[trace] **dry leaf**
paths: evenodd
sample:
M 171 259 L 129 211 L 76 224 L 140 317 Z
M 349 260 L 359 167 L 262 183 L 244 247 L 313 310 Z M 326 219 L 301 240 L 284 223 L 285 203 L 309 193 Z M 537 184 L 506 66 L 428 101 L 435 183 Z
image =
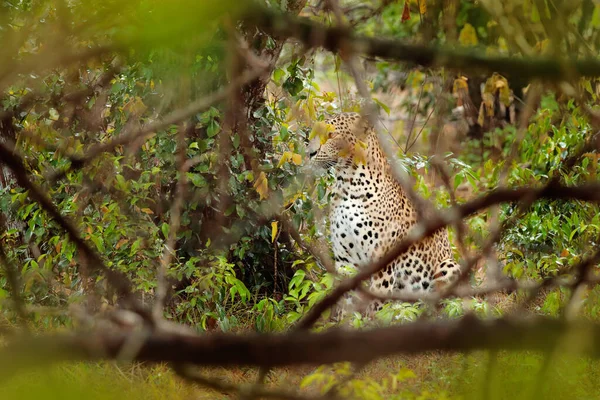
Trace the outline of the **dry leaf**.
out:
M 408 0 L 405 1 L 405 2 L 403 11 L 401 19 L 402 22 L 405 22 L 410 19 L 410 9 Z
M 275 240 L 277 235 L 278 229 L 278 223 L 277 221 L 273 221 L 271 224 L 271 229 L 272 227 L 271 234 L 272 244 Z
M 259 176 L 256 180 L 254 184 L 254 187 L 260 197 L 260 200 L 266 199 L 268 196 L 268 183 L 265 172 L 261 172 Z

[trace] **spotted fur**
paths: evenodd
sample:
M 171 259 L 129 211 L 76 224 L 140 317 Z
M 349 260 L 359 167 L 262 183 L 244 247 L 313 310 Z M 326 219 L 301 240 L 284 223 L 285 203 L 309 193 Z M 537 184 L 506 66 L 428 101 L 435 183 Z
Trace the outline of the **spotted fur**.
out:
M 325 168 L 334 167 L 336 180 L 332 190 L 332 201 L 330 211 L 330 230 L 336 266 L 340 271 L 345 264 L 361 268 L 374 262 L 384 255 L 408 233 L 409 229 L 418 222 L 415 208 L 391 173 L 390 165 L 385 157 L 373 128 L 356 113 L 342 113 L 326 121 L 334 127 L 324 144 L 317 136 L 309 144 L 309 156 L 314 164 Z M 414 245 L 371 279 L 370 291 L 379 295 L 428 293 L 435 287 L 445 284 L 458 276 L 460 265 L 453 260 L 447 231 L 444 229 Z M 354 153 L 359 136 L 367 145 L 365 161 L 358 159 Z M 368 307 L 371 312 L 381 309 L 382 303 L 374 302 Z

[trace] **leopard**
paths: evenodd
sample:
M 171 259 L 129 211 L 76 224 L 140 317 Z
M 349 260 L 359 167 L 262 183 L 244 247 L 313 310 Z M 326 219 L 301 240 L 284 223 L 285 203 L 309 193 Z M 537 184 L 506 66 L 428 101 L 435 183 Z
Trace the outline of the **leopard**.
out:
M 325 120 L 326 132 L 311 139 L 307 147 L 308 158 L 315 171 L 332 171 L 336 181 L 330 186 L 329 231 L 336 271 L 342 274 L 349 266 L 358 270 L 376 262 L 390 251 L 417 224 L 419 215 L 415 206 L 392 172 L 392 167 L 381 146 L 375 129 L 364 116 L 353 112 L 343 112 Z M 391 296 L 400 297 L 407 294 L 418 297 L 439 290 L 457 279 L 460 274 L 460 264 L 454 259 L 447 228 L 440 228 L 432 235 L 415 243 L 404 253 L 398 256 L 370 279 L 367 293 L 373 295 L 369 301 L 363 298 L 362 303 L 367 303 L 366 315 L 373 316 L 389 301 L 381 300 Z M 352 309 L 356 310 L 357 304 L 348 294 L 337 312 L 337 319 L 341 319 Z

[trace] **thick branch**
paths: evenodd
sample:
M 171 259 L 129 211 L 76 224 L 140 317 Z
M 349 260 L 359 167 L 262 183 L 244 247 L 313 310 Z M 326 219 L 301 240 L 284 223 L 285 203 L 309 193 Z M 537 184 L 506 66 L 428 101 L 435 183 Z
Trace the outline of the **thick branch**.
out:
M 324 364 L 344 361 L 357 362 L 367 362 L 380 357 L 398 354 L 412 354 L 437 350 L 455 352 L 489 349 L 504 350 L 526 350 L 543 351 L 556 348 L 567 333 L 578 336 L 577 349 L 563 349 L 584 352 L 589 357 L 600 358 L 600 324 L 582 322 L 568 324 L 563 321 L 550 319 L 524 320 L 501 319 L 490 321 L 482 321 L 470 316 L 458 321 L 432 322 L 418 322 L 411 324 L 364 331 L 331 330 L 324 333 L 294 332 L 286 334 L 254 335 L 229 335 L 195 336 L 172 333 L 165 334 L 155 333 L 145 338 L 138 336 L 143 341 L 134 359 L 138 361 L 183 363 L 206 366 L 230 366 L 237 365 L 274 367 Z M 12 360 L 0 367 L 0 377 L 5 379 L 20 369 L 63 361 L 115 359 L 128 340 L 137 340 L 131 332 L 110 333 L 98 332 L 75 335 L 54 335 L 28 339 L 8 344 L 0 353 L 1 360 Z
M 480 49 L 471 50 L 410 44 L 399 40 L 376 38 L 357 35 L 347 28 L 329 27 L 309 20 L 276 13 L 265 9 L 260 9 L 246 17 L 247 20 L 274 35 L 296 38 L 308 47 L 322 47 L 333 52 L 345 54 L 363 54 L 369 56 L 408 62 L 427 67 L 440 67 L 477 72 L 496 72 L 509 76 L 516 76 L 522 79 L 536 78 L 557 81 L 573 74 L 584 76 L 600 76 L 600 59 L 558 60 L 546 57 L 533 58 L 529 57 L 515 58 L 517 57 L 488 56 Z

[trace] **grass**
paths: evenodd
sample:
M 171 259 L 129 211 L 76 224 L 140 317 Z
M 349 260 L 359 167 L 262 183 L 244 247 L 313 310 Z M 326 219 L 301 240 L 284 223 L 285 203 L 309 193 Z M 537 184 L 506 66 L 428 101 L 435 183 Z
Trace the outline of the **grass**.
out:
M 490 355 L 484 351 L 467 355 L 427 354 L 416 357 L 395 357 L 380 360 L 366 366 L 344 387 L 352 393 L 352 398 L 379 399 L 435 399 L 450 398 L 473 399 L 533 399 L 538 398 L 567 399 L 600 399 L 600 362 L 557 355 L 544 370 L 542 355 L 520 352 L 500 352 L 494 361 L 490 363 Z M 236 398 L 236 394 L 226 394 L 189 384 L 176 376 L 164 365 L 121 365 L 110 362 L 96 363 L 79 363 L 58 365 L 46 370 L 34 370 L 19 375 L 4 384 L 0 390 L 0 398 L 4 400 L 80 400 L 106 400 L 119 399 L 136 400 L 231 399 Z M 282 387 L 288 390 L 300 386 L 302 379 L 310 374 L 322 377 L 301 390 L 307 394 L 314 394 L 322 391 L 325 381 L 333 382 L 349 369 L 342 366 L 329 366 L 321 369 L 307 368 L 278 370 L 268 378 L 269 387 Z M 252 383 L 256 376 L 256 371 L 249 368 L 203 370 L 204 374 L 240 384 Z M 395 375 L 404 370 L 402 379 L 393 386 L 389 376 Z
M 548 363 L 542 354 L 527 352 L 499 352 L 494 356 L 482 351 L 465 354 L 428 353 L 417 356 L 400 356 L 381 359 L 365 366 L 342 387 L 342 393 L 353 399 L 512 399 L 600 399 L 600 362 L 580 357 L 570 357 L 559 354 L 553 355 Z M 0 400 L 103 400 L 122 399 L 131 400 L 236 399 L 238 394 L 224 393 L 184 382 L 165 365 L 135 364 L 121 364 L 114 362 L 60 364 L 45 370 L 32 370 L 18 375 L 0 386 Z M 348 365 L 341 364 L 319 368 L 310 367 L 278 369 L 267 378 L 269 388 L 283 388 L 288 391 L 298 388 L 305 395 L 322 393 L 326 388 L 348 376 L 350 369 Z M 203 375 L 220 379 L 236 384 L 250 384 L 256 380 L 257 370 L 250 368 L 232 368 L 228 369 L 202 369 Z M 511 308 L 512 302 L 501 299 L 496 308 Z M 1 360 L 7 364 L 11 360 Z

